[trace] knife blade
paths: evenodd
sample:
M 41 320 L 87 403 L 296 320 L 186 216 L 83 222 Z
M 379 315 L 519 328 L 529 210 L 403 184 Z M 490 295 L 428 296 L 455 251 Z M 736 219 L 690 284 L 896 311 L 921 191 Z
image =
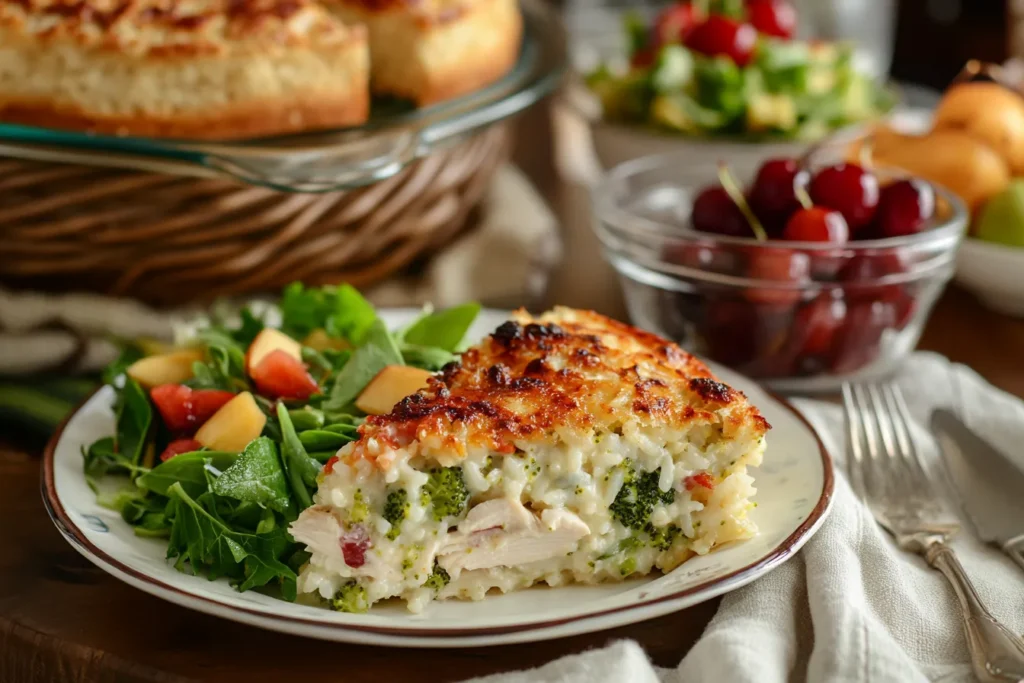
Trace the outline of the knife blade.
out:
M 945 409 L 936 409 L 931 415 L 931 426 L 946 463 L 951 482 L 958 492 L 962 508 L 983 540 L 998 547 L 1024 569 L 1024 473 L 995 448 L 967 426 L 959 417 Z

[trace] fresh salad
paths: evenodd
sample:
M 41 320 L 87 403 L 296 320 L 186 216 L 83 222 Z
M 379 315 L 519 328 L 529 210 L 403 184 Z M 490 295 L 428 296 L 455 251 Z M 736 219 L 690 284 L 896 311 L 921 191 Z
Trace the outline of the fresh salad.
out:
M 876 117 L 893 106 L 893 95 L 853 67 L 853 49 L 849 44 L 794 40 L 797 14 L 788 0 L 686 0 L 665 8 L 650 26 L 634 15 L 626 16 L 626 27 L 629 39 L 629 67 L 620 70 L 604 64 L 586 78 L 588 85 L 602 102 L 605 120 L 644 124 L 695 135 L 809 140 L 822 138 L 838 127 Z
M 176 569 L 215 578 L 226 577 L 241 591 L 271 586 L 288 600 L 295 600 L 297 572 L 309 555 L 288 533 L 288 526 L 312 501 L 322 469 L 331 467 L 337 449 L 354 439 L 366 414 L 386 414 L 399 400 L 423 387 L 429 375 L 455 359 L 464 336 L 480 310 L 476 303 L 436 312 L 427 311 L 405 328 L 390 332 L 373 307 L 350 285 L 309 289 L 295 283 L 285 290 L 278 306 L 280 325 L 246 307 L 232 324 L 215 318 L 177 348 L 150 355 L 132 346 L 106 371 L 105 380 L 115 391 L 116 432 L 83 449 L 85 474 L 101 505 L 118 511 L 138 536 L 166 539 Z

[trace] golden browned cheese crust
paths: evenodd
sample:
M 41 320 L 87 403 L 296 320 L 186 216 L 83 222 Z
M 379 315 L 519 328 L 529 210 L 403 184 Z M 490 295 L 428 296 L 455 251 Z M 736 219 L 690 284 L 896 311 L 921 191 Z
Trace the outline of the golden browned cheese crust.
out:
M 0 120 L 113 134 L 210 139 L 246 138 L 357 124 L 368 118 L 368 47 L 364 27 L 348 27 L 311 0 L 0 0 Z
M 515 452 L 515 442 L 549 440 L 560 430 L 600 433 L 611 431 L 628 421 L 679 426 L 720 423 L 725 439 L 741 431 L 762 436 L 771 426 L 743 394 L 719 382 L 704 363 L 664 339 L 591 312 L 558 308 L 536 320 L 522 312 L 433 378 L 429 387 L 399 403 L 389 415 L 368 417 L 348 458 L 377 458 L 384 445 L 397 449 L 415 440 L 434 443 L 450 457 L 464 456 L 467 448 L 482 447 L 501 453 Z M 384 470 L 389 463 L 376 462 Z
M 375 93 L 407 98 L 423 106 L 466 94 L 498 80 L 512 69 L 518 59 L 522 34 L 522 20 L 517 0 L 325 0 L 325 5 L 348 23 L 366 25 L 370 31 L 372 75 L 372 88 Z

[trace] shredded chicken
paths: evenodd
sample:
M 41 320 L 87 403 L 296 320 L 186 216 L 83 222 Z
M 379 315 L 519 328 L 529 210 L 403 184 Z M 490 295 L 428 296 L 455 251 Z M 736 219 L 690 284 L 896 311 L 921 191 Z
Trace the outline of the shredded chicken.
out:
M 517 500 L 502 498 L 485 502 L 471 509 L 466 518 L 447 538 L 438 553 L 438 562 L 447 571 L 471 570 L 502 566 L 517 566 L 567 554 L 577 547 L 579 540 L 590 533 L 589 527 L 576 515 L 565 510 L 545 509 L 538 518 Z

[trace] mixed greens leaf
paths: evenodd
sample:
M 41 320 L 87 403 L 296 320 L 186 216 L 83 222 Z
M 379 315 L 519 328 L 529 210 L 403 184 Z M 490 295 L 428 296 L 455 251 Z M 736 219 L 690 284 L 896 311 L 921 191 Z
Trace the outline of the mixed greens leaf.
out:
M 313 500 L 323 466 L 346 444 L 356 439 L 365 416 L 355 404 L 363 391 L 387 366 L 406 365 L 433 372 L 452 360 L 480 309 L 476 303 L 424 314 L 401 332 L 390 331 L 370 304 L 351 286 L 308 288 L 296 283 L 286 288 L 279 304 L 281 335 L 268 329 L 267 317 L 244 307 L 231 321 L 218 315 L 184 342 L 192 351 L 182 370 L 180 358 L 164 362 L 146 355 L 144 345 L 130 345 L 103 375 L 115 392 L 116 431 L 83 449 L 83 470 L 101 505 L 117 511 L 140 537 L 162 539 L 177 569 L 214 578 L 226 577 L 240 590 L 273 588 L 285 599 L 295 599 L 297 573 L 310 555 L 288 535 L 288 526 Z M 143 358 L 150 362 L 146 374 L 132 370 Z M 153 365 L 169 379 L 155 382 Z M 265 330 L 278 338 L 261 343 Z

